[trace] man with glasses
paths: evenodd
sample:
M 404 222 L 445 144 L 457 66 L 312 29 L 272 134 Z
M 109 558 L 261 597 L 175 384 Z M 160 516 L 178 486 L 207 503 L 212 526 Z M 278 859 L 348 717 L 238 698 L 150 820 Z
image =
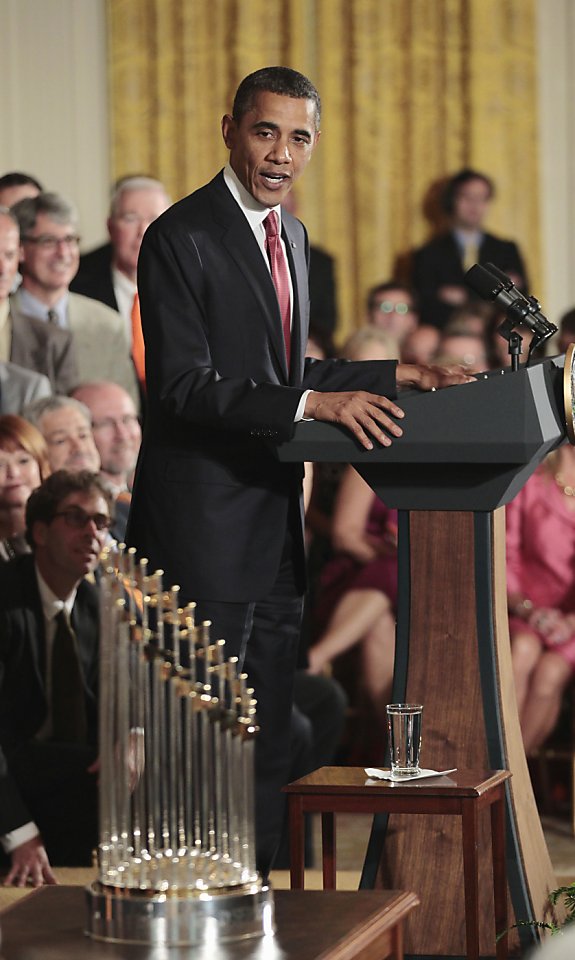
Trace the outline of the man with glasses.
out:
M 369 291 L 367 299 L 367 320 L 369 324 L 383 329 L 392 336 L 397 343 L 400 350 L 405 339 L 417 328 L 419 320 L 414 298 L 410 291 L 391 281 L 384 283 L 380 283 Z
M 77 366 L 70 332 L 45 323 L 33 317 L 19 316 L 17 322 L 13 314 L 11 292 L 14 288 L 21 252 L 19 223 L 13 212 L 6 207 L 0 207 L 0 360 L 48 377 L 52 390 L 65 393 L 77 382 L 78 376 Z
M 73 393 L 73 397 L 90 411 L 93 436 L 101 460 L 100 475 L 108 490 L 114 495 L 116 515 L 113 532 L 115 539 L 124 540 L 131 498 L 133 477 L 141 441 L 141 430 L 135 406 L 129 394 L 118 385 L 108 382 L 94 382 L 80 385 Z
M 85 579 L 96 567 L 110 524 L 110 497 L 98 477 L 86 470 L 75 474 L 57 470 L 31 496 L 26 507 L 26 536 L 33 552 L 4 565 L 0 572 L 0 841 L 11 862 L 5 883 L 21 886 L 56 882 L 51 865 L 64 866 L 89 865 L 97 837 L 97 778 L 96 771 L 98 646 L 99 624 L 97 587 Z
M 136 379 L 130 359 L 128 342 L 123 325 L 116 312 L 88 298 L 69 292 L 69 285 L 78 270 L 79 258 L 79 242 L 77 214 L 73 206 L 55 193 L 43 193 L 34 198 L 25 198 L 12 208 L 20 224 L 22 252 L 21 270 L 23 278 L 21 286 L 11 299 L 11 310 L 16 324 L 20 316 L 31 317 L 72 333 L 78 368 L 78 381 L 105 379 L 120 383 L 137 401 L 138 395 Z

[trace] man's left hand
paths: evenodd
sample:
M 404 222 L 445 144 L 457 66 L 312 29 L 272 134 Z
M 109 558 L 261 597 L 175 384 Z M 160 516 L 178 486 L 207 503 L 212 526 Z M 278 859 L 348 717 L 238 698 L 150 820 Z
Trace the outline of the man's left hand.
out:
M 450 366 L 433 366 L 398 363 L 396 371 L 396 382 L 398 387 L 411 386 L 423 391 L 427 391 L 465 383 L 475 382 L 476 378 L 468 374 L 463 367 L 454 365 Z

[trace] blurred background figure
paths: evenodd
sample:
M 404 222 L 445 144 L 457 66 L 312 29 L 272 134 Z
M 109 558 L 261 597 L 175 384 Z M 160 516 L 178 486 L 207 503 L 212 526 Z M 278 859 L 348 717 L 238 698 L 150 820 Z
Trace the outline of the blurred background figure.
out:
M 393 337 L 401 348 L 405 340 L 417 328 L 419 320 L 417 308 L 413 292 L 393 281 L 387 281 L 374 286 L 368 293 L 366 305 L 366 313 L 367 323 L 384 330 Z
M 4 206 L 9 208 L 22 199 L 34 197 L 43 192 L 43 187 L 37 179 L 27 174 L 20 172 L 9 172 L 0 177 L 0 206 Z
M 563 315 L 560 321 L 559 328 L 559 333 L 556 346 L 558 353 L 563 354 L 571 343 L 575 342 L 575 307 Z
M 407 335 L 402 345 L 401 356 L 402 361 L 406 363 L 432 363 L 439 345 L 440 333 L 437 327 L 425 324 L 420 324 L 411 333 Z
M 41 433 L 31 424 L 17 415 L 0 415 L 0 562 L 8 561 L 21 554 L 29 552 L 29 547 L 25 538 L 25 507 L 29 496 L 49 474 L 47 447 Z
M 527 755 L 543 744 L 557 722 L 563 691 L 572 682 L 575 669 L 575 447 L 564 445 L 550 455 L 507 507 L 507 580 L 513 667 L 522 733 Z
M 448 222 L 448 229 L 414 252 L 412 267 L 412 285 L 419 299 L 422 323 L 444 327 L 454 308 L 464 305 L 474 296 L 464 282 L 465 273 L 475 263 L 492 263 L 509 276 L 520 289 L 527 289 L 527 275 L 521 254 L 515 241 L 501 239 L 487 232 L 484 225 L 495 193 L 493 181 L 486 175 L 471 169 L 463 169 L 447 181 L 442 198 L 443 210 Z
M 470 332 L 453 332 L 445 331 L 441 336 L 435 357 L 434 362 L 441 365 L 461 364 L 471 373 L 476 373 L 487 370 L 488 366 L 487 350 L 485 337 L 481 334 Z

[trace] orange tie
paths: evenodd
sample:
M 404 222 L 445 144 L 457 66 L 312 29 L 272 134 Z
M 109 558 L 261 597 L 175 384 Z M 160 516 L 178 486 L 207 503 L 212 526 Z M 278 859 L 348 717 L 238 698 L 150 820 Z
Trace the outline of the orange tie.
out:
M 135 293 L 131 314 L 132 348 L 132 357 L 138 379 L 141 385 L 145 388 L 145 345 L 142 331 L 139 300 L 138 292 Z

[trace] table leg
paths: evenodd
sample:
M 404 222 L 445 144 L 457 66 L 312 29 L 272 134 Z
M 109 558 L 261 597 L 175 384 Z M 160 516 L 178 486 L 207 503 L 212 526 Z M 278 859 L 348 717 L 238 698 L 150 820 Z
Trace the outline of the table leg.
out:
M 404 960 L 404 941 L 403 922 L 399 921 L 391 932 L 392 936 L 392 951 L 390 955 L 391 960 Z
M 505 788 L 503 784 L 497 788 L 497 798 L 490 806 L 491 824 L 494 897 L 494 910 L 496 935 L 502 934 L 501 939 L 497 942 L 496 951 L 497 960 L 505 960 L 508 956 L 508 924 L 507 893 L 505 819 Z
M 288 796 L 289 820 L 290 854 L 290 881 L 291 889 L 304 889 L 305 878 L 304 837 L 304 821 L 302 797 L 293 794 Z
M 477 817 L 477 804 L 475 799 L 462 799 L 462 828 L 464 879 L 467 956 L 468 960 L 479 960 L 479 897 Z
M 322 812 L 321 816 L 322 824 L 322 855 L 323 877 L 323 889 L 336 890 L 336 879 L 335 816 L 333 812 Z

